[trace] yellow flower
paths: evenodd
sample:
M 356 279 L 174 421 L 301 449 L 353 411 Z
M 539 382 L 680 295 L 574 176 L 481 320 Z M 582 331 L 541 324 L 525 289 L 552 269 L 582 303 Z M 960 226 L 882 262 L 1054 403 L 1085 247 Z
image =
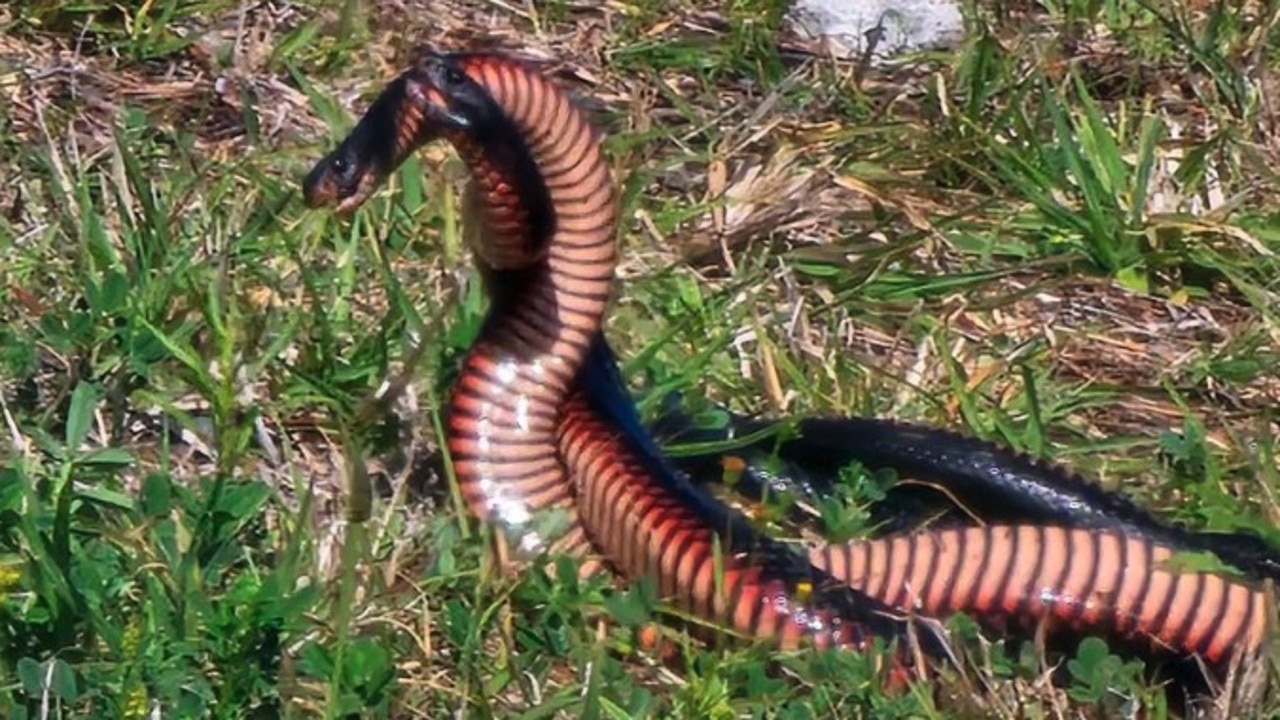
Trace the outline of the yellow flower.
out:
M 0 561 L 0 594 L 8 593 L 18 588 L 21 577 L 21 567 L 15 562 L 10 562 Z
M 797 584 L 796 591 L 796 599 L 800 602 L 806 602 L 810 597 L 814 588 L 811 583 L 807 581 L 801 581 Z
M 148 716 L 149 700 L 146 689 L 141 683 L 136 683 L 130 688 L 124 701 L 123 716 L 126 720 L 140 720 Z

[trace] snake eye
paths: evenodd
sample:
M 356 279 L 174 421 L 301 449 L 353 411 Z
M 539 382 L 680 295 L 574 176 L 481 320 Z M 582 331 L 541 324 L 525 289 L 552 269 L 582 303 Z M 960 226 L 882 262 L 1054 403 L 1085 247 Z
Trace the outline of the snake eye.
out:
M 362 184 L 369 168 L 369 164 L 360 159 L 360 149 L 352 146 L 347 146 L 339 149 L 327 163 L 326 174 L 331 180 L 333 190 L 338 198 L 345 199 L 353 197 L 360 193 Z
M 353 192 L 359 180 L 360 163 L 353 161 L 348 151 L 337 154 L 330 163 L 330 170 L 339 185 L 347 192 Z
M 455 67 L 448 66 L 444 70 L 443 77 L 445 84 L 451 87 L 455 87 L 463 85 L 467 81 L 467 76 Z

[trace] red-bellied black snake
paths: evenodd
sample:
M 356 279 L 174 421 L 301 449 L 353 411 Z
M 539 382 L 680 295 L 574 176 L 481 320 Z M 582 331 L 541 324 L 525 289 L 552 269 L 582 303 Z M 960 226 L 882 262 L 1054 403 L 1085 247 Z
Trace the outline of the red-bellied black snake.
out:
M 421 143 L 440 136 L 453 144 L 472 170 L 472 202 L 484 228 L 474 249 L 493 303 L 487 322 L 465 359 L 450 401 L 446 442 L 470 512 L 528 538 L 531 514 L 556 507 L 571 517 L 571 526 L 560 547 L 581 548 L 584 534 L 624 576 L 653 578 L 663 596 L 747 636 L 771 638 L 785 648 L 802 645 L 868 647 L 875 635 L 898 636 L 903 624 L 881 605 L 810 566 L 801 556 L 755 531 L 744 521 L 669 477 L 654 473 L 613 428 L 597 418 L 573 381 L 600 327 L 611 290 L 615 261 L 616 201 L 611 174 L 591 125 L 565 92 L 536 71 L 498 55 L 423 53 L 416 65 L 398 79 L 379 102 L 386 102 L 306 183 L 307 203 L 352 207 L 404 156 Z M 373 152 L 367 147 L 393 138 L 395 148 Z
M 450 141 L 471 169 L 469 201 L 482 226 L 472 247 L 493 303 L 486 324 L 465 359 L 448 407 L 447 445 L 471 513 L 504 527 L 531 551 L 554 549 L 583 554 L 592 543 L 622 575 L 653 578 L 665 598 L 749 636 L 772 638 L 785 648 L 801 645 L 866 647 L 872 635 L 900 636 L 904 626 L 892 609 L 936 615 L 958 612 L 1098 631 L 1223 665 L 1238 653 L 1257 653 L 1271 625 L 1267 593 L 1219 574 L 1162 569 L 1171 550 L 1153 539 L 1116 529 L 1079 529 L 1025 525 L 950 528 L 810 549 L 811 565 L 665 471 L 599 414 L 575 381 L 598 336 L 609 298 L 616 256 L 617 199 L 600 144 L 585 115 L 556 83 L 514 58 L 484 53 L 440 53 L 423 50 L 414 65 L 390 84 L 347 138 L 309 174 L 303 186 L 307 204 L 349 211 L 361 204 L 412 151 L 437 137 Z M 530 518 L 553 507 L 567 514 L 570 529 L 554 543 L 535 535 Z

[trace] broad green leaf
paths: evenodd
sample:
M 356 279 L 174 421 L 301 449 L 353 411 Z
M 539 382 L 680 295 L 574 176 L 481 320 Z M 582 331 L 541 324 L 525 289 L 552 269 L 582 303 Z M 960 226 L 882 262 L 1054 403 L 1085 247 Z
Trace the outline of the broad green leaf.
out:
M 98 390 L 96 386 L 86 381 L 80 381 L 73 391 L 68 411 L 65 434 L 65 440 L 68 450 L 74 453 L 83 443 L 92 427 L 98 399 Z

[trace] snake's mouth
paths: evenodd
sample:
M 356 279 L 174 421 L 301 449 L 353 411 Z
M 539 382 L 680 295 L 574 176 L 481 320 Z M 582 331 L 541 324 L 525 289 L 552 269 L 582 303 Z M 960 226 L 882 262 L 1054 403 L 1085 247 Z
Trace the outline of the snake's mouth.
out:
M 302 182 L 303 200 L 308 208 L 330 208 L 339 215 L 350 215 L 374 193 L 389 174 L 386 153 L 377 151 L 379 143 L 386 144 L 379 136 L 381 129 L 358 125 L 340 145 L 318 162 L 308 173 Z
M 385 174 L 370 169 L 360 175 L 354 189 L 344 189 L 339 193 L 333 206 L 335 214 L 348 215 L 352 213 L 370 197 L 374 194 L 385 178 Z

